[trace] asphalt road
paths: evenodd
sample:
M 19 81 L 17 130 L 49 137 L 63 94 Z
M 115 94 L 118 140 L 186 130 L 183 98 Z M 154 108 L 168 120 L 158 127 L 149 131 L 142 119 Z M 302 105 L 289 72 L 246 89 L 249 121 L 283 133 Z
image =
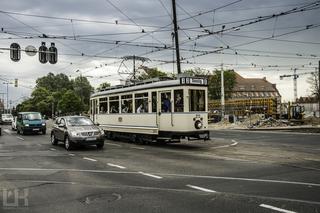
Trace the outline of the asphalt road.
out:
M 212 140 L 206 142 L 198 141 L 164 145 L 137 145 L 126 142 L 106 140 L 104 150 L 98 150 L 94 147 L 80 148 L 69 152 L 64 149 L 62 143 L 55 147 L 49 143 L 49 135 L 18 135 L 7 126 L 2 126 L 3 134 L 0 138 L 0 212 L 30 212 L 34 213 L 67 212 L 150 212 L 154 213 L 169 212 L 287 212 L 320 212 L 320 135 L 295 133 L 232 131 L 211 131 Z

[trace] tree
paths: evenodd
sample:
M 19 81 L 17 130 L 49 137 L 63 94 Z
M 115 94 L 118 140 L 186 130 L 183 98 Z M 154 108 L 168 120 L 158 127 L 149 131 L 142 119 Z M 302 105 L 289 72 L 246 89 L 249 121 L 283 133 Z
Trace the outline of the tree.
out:
M 72 81 L 75 94 L 80 97 L 80 99 L 84 106 L 84 111 L 88 111 L 89 110 L 90 96 L 94 89 L 90 84 L 90 83 L 87 78 L 83 76 L 79 76 Z
M 58 110 L 62 112 L 64 114 L 72 114 L 76 113 L 77 114 L 83 111 L 83 103 L 82 103 L 80 98 L 74 91 L 70 90 L 67 90 L 62 96 L 58 103 Z
M 54 73 L 50 73 L 43 77 L 37 79 L 36 82 L 36 87 L 42 87 L 47 89 L 48 91 L 53 92 L 55 92 L 64 89 L 69 90 L 67 89 L 72 89 L 73 86 L 67 75 L 61 73 L 56 75 L 52 74 Z
M 159 70 L 156 68 L 150 68 L 146 66 L 142 66 L 139 68 L 143 70 L 143 72 L 138 75 L 137 78 L 139 80 L 145 80 L 158 77 L 168 77 L 168 74 Z
M 310 85 L 311 92 L 312 96 L 316 97 L 319 101 L 320 96 L 320 92 L 319 79 L 318 73 L 314 72 L 313 71 L 312 76 L 309 77 L 307 81 Z
M 107 82 L 103 82 L 105 83 L 101 83 L 97 88 L 97 90 L 101 90 L 107 88 L 111 86 L 111 84 Z
M 209 83 L 208 87 L 208 91 L 209 99 L 220 99 L 221 97 L 221 71 L 215 71 L 214 74 L 209 76 L 208 83 Z M 226 70 L 228 71 L 224 71 L 224 81 L 225 95 L 226 99 L 230 98 L 232 90 L 236 82 L 235 80 L 236 80 L 235 72 L 232 70 Z
M 183 71 L 184 74 L 191 76 L 208 76 L 212 73 L 210 71 L 202 68 L 196 67 L 198 68 L 190 69 Z

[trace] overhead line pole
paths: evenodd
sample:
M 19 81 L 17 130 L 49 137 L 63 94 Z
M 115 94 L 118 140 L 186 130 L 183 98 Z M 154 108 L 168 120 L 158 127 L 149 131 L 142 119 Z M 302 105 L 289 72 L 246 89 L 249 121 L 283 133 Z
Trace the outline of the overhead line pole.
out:
M 176 50 L 177 69 L 178 74 L 182 73 L 181 72 L 180 57 L 179 45 L 178 30 L 177 19 L 176 8 L 176 4 L 175 0 L 172 0 L 173 17 L 174 31 L 175 42 Z

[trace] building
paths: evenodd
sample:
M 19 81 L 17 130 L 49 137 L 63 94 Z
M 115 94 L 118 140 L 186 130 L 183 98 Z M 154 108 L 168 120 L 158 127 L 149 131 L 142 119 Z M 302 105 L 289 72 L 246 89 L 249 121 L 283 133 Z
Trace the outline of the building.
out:
M 230 115 L 230 114 L 238 116 L 244 116 L 249 113 L 256 114 L 265 114 L 269 116 L 278 117 L 280 113 L 281 96 L 275 85 L 267 81 L 265 77 L 263 78 L 245 78 L 235 72 L 236 78 L 236 82 L 234 87 L 231 93 L 231 98 L 225 101 L 225 113 Z M 220 100 L 214 100 L 209 102 L 209 108 L 212 112 L 212 110 L 221 110 Z
M 319 103 L 317 98 L 315 97 L 301 97 L 296 100 L 296 104 L 297 104 L 304 107 L 305 114 L 309 116 L 313 115 L 311 116 L 319 117 Z
M 2 99 L 0 99 L 0 113 L 3 113 L 4 111 L 4 103 Z

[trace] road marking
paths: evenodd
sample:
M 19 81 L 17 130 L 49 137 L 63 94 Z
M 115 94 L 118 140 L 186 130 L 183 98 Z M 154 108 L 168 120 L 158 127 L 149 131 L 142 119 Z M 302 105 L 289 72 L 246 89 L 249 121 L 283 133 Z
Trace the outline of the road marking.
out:
M 202 191 L 207 192 L 214 193 L 218 193 L 216 191 L 209 189 L 207 189 L 205 188 L 192 185 L 188 185 L 190 184 L 186 185 L 188 187 Z
M 3 131 L 10 135 L 13 133 L 8 129 L 4 129 Z
M 76 155 L 71 153 L 67 155 L 74 156 Z
M 37 144 L 37 146 L 43 146 L 41 144 Z
M 21 137 L 18 137 L 16 138 L 24 141 L 25 139 Z
M 49 149 L 52 151 L 56 151 L 56 149 L 52 148 Z
M 232 147 L 238 145 L 238 142 L 234 140 L 232 140 L 233 143 L 228 145 L 224 145 L 215 147 L 211 147 L 210 149 L 216 149 L 225 148 Z
M 97 160 L 91 158 L 83 157 L 83 159 L 91 161 L 96 162 Z
M 56 184 L 73 184 L 71 185 L 77 184 L 76 182 L 72 182 L 58 181 L 42 180 L 23 180 L 19 179 L 17 180 L 11 180 L 9 181 L 22 182 L 37 183 L 41 183 Z
M 121 145 L 112 143 L 105 143 L 106 145 L 110 145 L 119 147 L 123 147 Z
M 155 175 L 147 173 L 141 172 L 139 172 L 140 174 L 151 177 L 158 179 L 162 179 L 162 177 Z
M 114 167 L 122 169 L 126 169 L 126 167 L 114 164 L 110 163 L 107 163 L 108 166 Z
M 131 147 L 129 148 L 141 150 L 145 150 L 145 148 L 139 147 Z
M 293 211 L 283 209 L 269 205 L 264 204 L 260 204 L 259 206 L 265 208 L 271 209 L 277 211 L 285 213 L 298 213 Z

